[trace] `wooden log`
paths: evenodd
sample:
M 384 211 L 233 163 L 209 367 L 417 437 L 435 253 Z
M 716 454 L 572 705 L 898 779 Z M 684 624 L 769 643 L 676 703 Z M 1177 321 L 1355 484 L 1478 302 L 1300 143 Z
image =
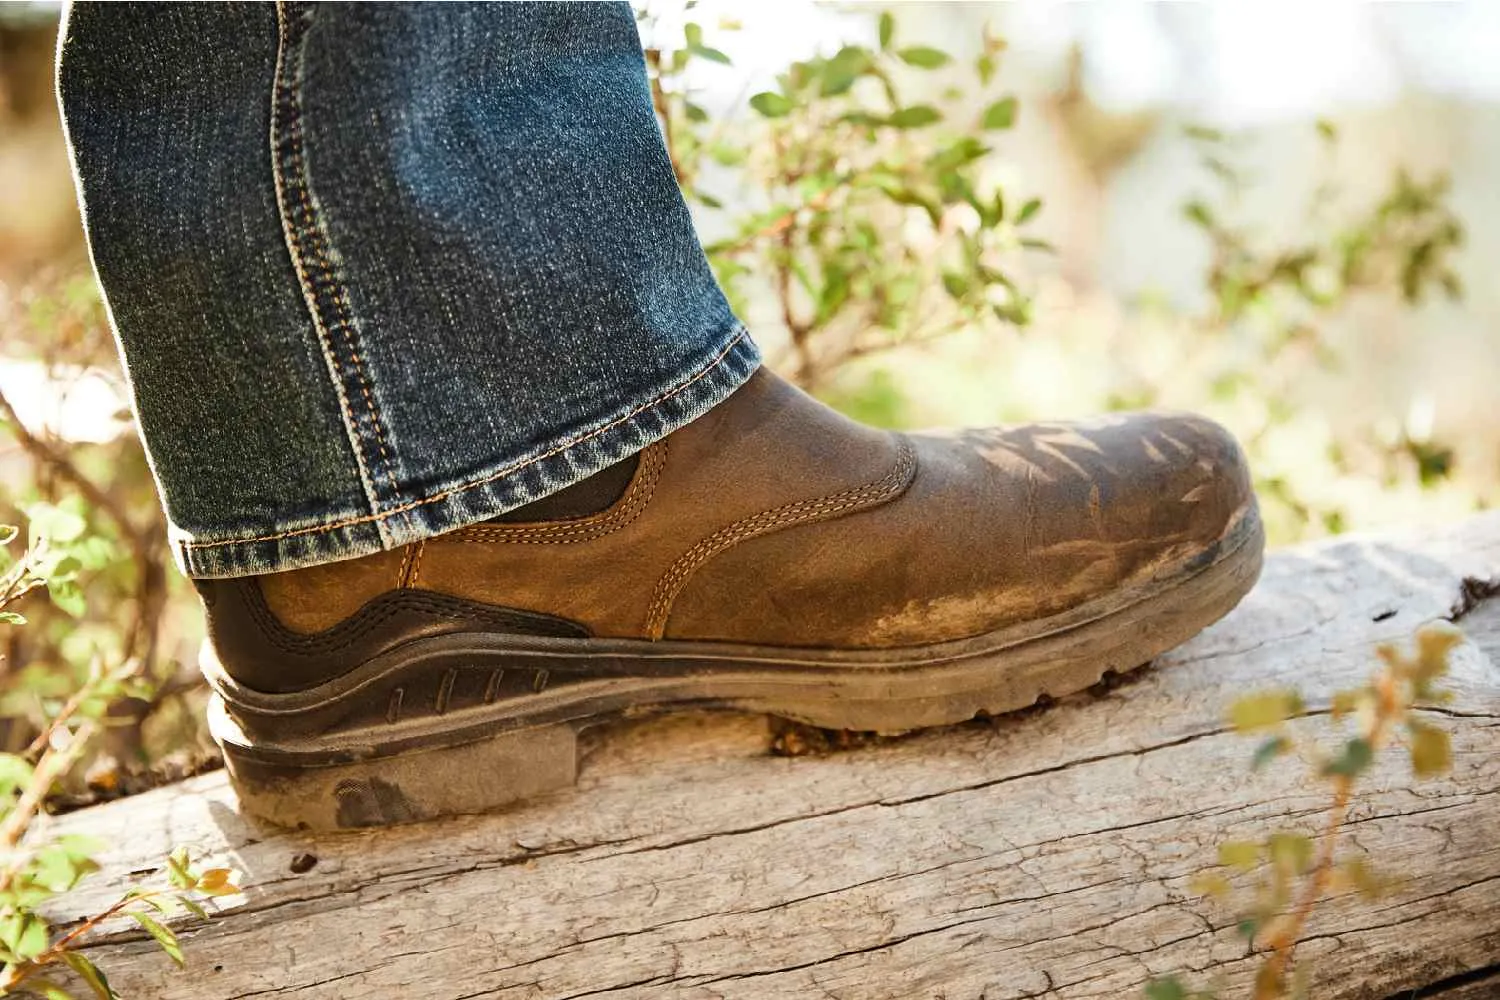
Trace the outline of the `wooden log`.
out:
M 1483 517 L 1434 532 L 1345 540 L 1273 554 L 1259 587 L 1229 619 L 1133 677 L 1046 708 L 818 756 L 770 756 L 764 719 L 701 715 L 618 725 L 595 740 L 577 788 L 501 814 L 381 831 L 318 837 L 254 827 L 241 816 L 220 774 L 62 817 L 55 827 L 106 839 L 105 869 L 66 900 L 59 921 L 99 911 L 127 885 L 161 880 L 162 857 L 174 844 L 241 870 L 247 891 L 210 922 L 180 925 L 189 968 L 181 973 L 135 928 L 111 925 L 88 949 L 125 997 L 170 1000 L 553 998 L 943 998 L 1134 998 L 1153 975 L 1180 971 L 1197 984 L 1222 979 L 1222 997 L 1247 997 L 1256 961 L 1235 929 L 1232 909 L 1189 891 L 1191 876 L 1214 865 L 1218 841 L 1321 826 L 1329 792 L 1293 759 L 1250 775 L 1251 741 L 1224 726 L 1225 704 L 1244 691 L 1295 684 L 1309 697 L 1309 731 L 1331 731 L 1324 709 L 1332 691 L 1358 685 L 1373 667 L 1372 647 L 1437 618 L 1456 618 L 1472 639 L 1454 655 L 1453 704 L 1423 714 L 1453 734 L 1452 776 L 1416 783 L 1400 753 L 1386 753 L 1363 782 L 1343 843 L 1402 881 L 1378 903 L 1343 894 L 1317 909 L 1298 951 L 1314 968 L 1318 1000 L 1440 996 L 1452 1000 L 1500 997 L 1500 595 L 1500 515 Z

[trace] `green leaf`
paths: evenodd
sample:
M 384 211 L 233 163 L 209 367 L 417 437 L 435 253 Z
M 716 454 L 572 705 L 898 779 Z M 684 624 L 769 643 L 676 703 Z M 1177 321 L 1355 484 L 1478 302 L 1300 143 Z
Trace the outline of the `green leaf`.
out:
M 7 524 L 0 524 L 0 545 L 4 545 L 8 544 L 18 536 L 19 530 L 16 526 Z
M 199 918 L 203 920 L 207 920 L 211 919 L 210 915 L 206 909 L 197 901 L 186 895 L 181 895 L 176 897 L 179 904 Z
M 7 753 L 0 753 L 0 794 L 6 794 L 27 787 L 32 780 L 33 768 L 29 761 L 19 755 Z
M 684 26 L 684 31 L 686 46 L 690 49 L 696 48 L 702 44 L 702 28 L 698 23 L 690 22 Z
M 847 92 L 852 87 L 859 77 L 867 71 L 870 65 L 871 57 L 868 51 L 858 46 L 845 46 L 834 56 L 826 61 L 822 66 L 820 92 L 822 96 L 834 96 Z
M 721 50 L 706 46 L 695 46 L 690 50 L 694 55 L 709 61 L 725 65 L 733 65 L 730 57 Z
M 1391 888 L 1391 882 L 1375 871 L 1364 857 L 1355 857 L 1340 863 L 1336 869 L 1337 880 L 1353 888 L 1362 898 L 1373 901 L 1382 898 Z
M 1435 777 L 1447 774 L 1451 769 L 1452 761 L 1450 736 L 1446 731 L 1412 717 L 1408 722 L 1410 760 L 1414 775 L 1420 778 Z
M 1329 762 L 1323 767 L 1322 772 L 1325 776 L 1355 777 L 1369 767 L 1373 760 L 1373 748 L 1365 738 L 1357 737 L 1347 741 L 1339 757 Z
M 967 293 L 969 289 L 969 281 L 964 275 L 951 271 L 944 271 L 942 275 L 942 281 L 946 291 L 953 299 L 962 299 Z
M 1368 694 L 1366 689 L 1337 690 L 1333 695 L 1331 701 L 1331 714 L 1334 719 L 1338 720 L 1357 711 Z
M 879 45 L 882 50 L 888 49 L 893 39 L 895 28 L 895 19 L 889 10 L 881 12 L 879 20 Z
M 29 547 L 34 547 L 42 538 L 54 543 L 65 543 L 75 540 L 83 534 L 87 525 L 83 517 L 72 511 L 48 503 L 35 503 L 24 510 L 28 520 Z
M 1205 229 L 1211 229 L 1214 225 L 1213 213 L 1204 202 L 1197 200 L 1189 202 L 1183 206 L 1183 213 L 1188 220 Z
M 1145 997 L 1149 1000 L 1187 1000 L 1188 994 L 1186 989 L 1176 976 L 1167 976 L 1152 980 L 1145 986 Z
M 37 956 L 47 949 L 49 942 L 49 927 L 42 918 L 27 910 L 13 911 L 0 919 L 0 943 L 13 955 L 22 960 L 28 960 Z
M 769 118 L 783 117 L 793 109 L 793 103 L 783 95 L 773 92 L 761 92 L 751 97 L 749 101 L 751 107 L 763 116 Z
M 18 613 L 9 611 L 0 611 L 0 624 L 19 625 L 23 625 L 27 623 L 27 619 L 22 615 Z
M 1276 735 L 1268 738 L 1258 746 L 1252 757 L 1251 766 L 1252 771 L 1258 771 L 1290 749 L 1293 744 L 1284 736 Z
M 63 834 L 54 840 L 52 845 L 64 851 L 76 861 L 88 860 L 105 849 L 108 845 L 106 841 L 98 837 L 82 834 Z
M 996 59 L 990 53 L 984 53 L 977 57 L 975 65 L 978 78 L 983 85 L 988 85 L 993 77 L 997 67 Z
M 746 159 L 746 153 L 744 149 L 722 142 L 718 142 L 709 147 L 709 155 L 717 163 L 724 166 L 738 166 L 744 163 Z
M 916 105 L 897 110 L 888 119 L 889 124 L 901 129 L 923 127 L 941 120 L 942 116 L 938 110 L 929 105 Z
M 190 889 L 196 887 L 198 880 L 192 873 L 189 867 L 188 851 L 186 847 L 177 847 L 169 854 L 167 860 L 169 881 L 175 888 Z
M 77 951 L 64 951 L 63 958 L 67 963 L 91 989 L 99 1000 L 121 1000 L 113 990 L 103 972 L 89 959 Z
M 933 154 L 928 161 L 933 170 L 939 172 L 947 172 L 966 165 L 985 156 L 992 150 L 974 137 L 962 137 Z
M 1235 730 L 1242 733 L 1260 731 L 1278 726 L 1289 718 L 1302 712 L 1303 704 L 1300 694 L 1291 690 L 1275 690 L 1244 696 L 1236 700 L 1230 707 L 1229 720 Z
M 1013 221 L 1015 225 L 1022 225 L 1038 214 L 1042 207 L 1042 201 L 1038 198 L 1033 198 L 1024 203 L 1018 214 Z
M 1260 846 L 1252 842 L 1238 841 L 1225 841 L 1218 846 L 1218 861 L 1220 865 L 1248 872 L 1257 865 L 1260 855 Z
M 932 47 L 916 46 L 903 49 L 898 52 L 899 58 L 909 65 L 925 69 L 932 69 L 941 67 L 947 64 L 951 58 L 948 54 Z
M 143 913 L 136 911 L 132 911 L 128 914 L 139 923 L 161 946 L 164 952 L 180 967 L 186 965 L 179 941 L 173 932 L 153 918 Z
M 1018 108 L 1017 99 L 1013 96 L 1008 96 L 993 103 L 985 110 L 982 122 L 984 128 L 990 130 L 1000 130 L 1012 128 L 1016 119 Z
M 1446 622 L 1435 622 L 1423 626 L 1416 634 L 1417 659 L 1413 676 L 1420 681 L 1428 682 L 1446 675 L 1449 669 L 1449 656 L 1452 650 L 1465 641 L 1465 635 L 1460 629 Z
M 1306 872 L 1311 866 L 1314 853 L 1314 845 L 1311 839 L 1304 835 L 1285 832 L 1279 832 L 1271 835 L 1268 842 L 1268 851 L 1273 862 L 1289 871 L 1299 874 Z
M 1229 881 L 1223 876 L 1214 872 L 1200 872 L 1192 877 L 1189 882 L 1189 890 L 1199 895 L 1222 900 L 1230 894 L 1231 888 Z
M 87 604 L 81 589 L 74 582 L 66 580 L 48 582 L 47 591 L 52 604 L 72 617 L 81 618 L 87 610 Z
M 52 844 L 38 851 L 32 863 L 32 875 L 37 883 L 55 893 L 66 892 L 75 886 L 80 879 L 99 869 L 97 863 L 87 856 L 76 856 L 62 845 Z

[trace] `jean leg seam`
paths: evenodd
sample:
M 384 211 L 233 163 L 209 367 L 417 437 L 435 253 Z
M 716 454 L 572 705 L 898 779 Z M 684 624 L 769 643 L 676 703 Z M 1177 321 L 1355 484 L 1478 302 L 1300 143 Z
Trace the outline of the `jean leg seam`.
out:
M 361 396 L 374 434 L 382 475 L 391 492 L 391 505 L 401 507 L 400 489 L 393 474 L 393 459 L 360 353 L 345 286 L 331 258 L 332 243 L 314 200 L 306 163 L 301 90 L 307 23 L 312 14 L 307 5 L 277 1 L 278 46 L 271 110 L 271 159 L 281 226 L 310 318 L 330 371 L 371 513 L 379 515 L 383 506 L 366 453 L 367 443 L 350 401 L 351 389 Z M 348 364 L 340 357 L 335 330 L 347 351 Z M 377 529 L 385 535 L 384 520 L 377 520 Z

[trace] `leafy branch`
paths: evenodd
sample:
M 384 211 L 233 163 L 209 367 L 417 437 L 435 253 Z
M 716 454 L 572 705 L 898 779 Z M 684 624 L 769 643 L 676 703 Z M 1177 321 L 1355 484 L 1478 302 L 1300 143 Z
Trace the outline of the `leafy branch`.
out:
M 728 65 L 729 56 L 705 44 L 702 26 L 689 23 L 677 48 L 647 50 L 654 101 L 678 180 L 687 198 L 724 235 L 705 246 L 724 289 L 743 313 L 768 296 L 788 339 L 780 364 L 805 387 L 816 389 L 855 359 L 899 348 L 927 345 L 961 329 L 1030 322 L 1030 303 L 1012 272 L 1018 253 L 1048 248 L 1026 230 L 1042 206 L 1036 198 L 1014 206 L 993 177 L 997 148 L 984 138 L 1015 127 L 1018 99 L 993 88 L 1005 43 L 986 30 L 980 55 L 967 67 L 936 47 L 898 44 L 896 20 L 887 12 L 878 19 L 878 46 L 844 45 L 833 54 L 792 63 L 777 79 L 777 88 L 748 97 L 752 119 L 740 129 L 714 123 L 686 82 L 686 70 L 698 59 Z M 708 188 L 715 177 L 735 179 L 746 189 L 731 208 Z M 943 86 L 942 101 L 912 100 L 905 95 L 914 85 L 928 91 Z M 970 106 L 983 109 L 970 117 L 959 113 Z
M 1195 891 L 1223 902 L 1234 893 L 1229 874 L 1258 875 L 1252 887 L 1252 900 L 1236 922 L 1237 930 L 1263 955 L 1255 975 L 1252 1000 L 1305 1000 L 1311 988 L 1311 966 L 1294 962 L 1296 946 L 1317 905 L 1332 892 L 1352 891 L 1376 899 L 1390 886 L 1361 855 L 1340 859 L 1337 847 L 1361 778 L 1384 749 L 1400 741 L 1408 753 L 1412 773 L 1417 780 L 1445 775 L 1451 768 L 1451 744 L 1447 732 L 1424 719 L 1420 706 L 1448 701 L 1452 696 L 1436 683 L 1448 673 L 1450 652 L 1465 639 L 1461 631 L 1446 623 L 1435 623 L 1418 630 L 1411 653 L 1386 643 L 1375 650 L 1381 664 L 1364 686 L 1334 694 L 1331 714 L 1334 720 L 1352 725 L 1336 753 L 1329 755 L 1317 743 L 1300 740 L 1288 723 L 1305 714 L 1304 700 L 1295 690 L 1270 691 L 1239 698 L 1230 709 L 1229 720 L 1235 731 L 1263 736 L 1252 758 L 1252 770 L 1259 770 L 1277 758 L 1299 752 L 1312 763 L 1315 775 L 1329 787 L 1332 799 L 1317 839 L 1290 831 L 1275 831 L 1262 841 L 1225 841 L 1218 846 L 1219 870 L 1200 873 L 1191 882 Z M 1153 981 L 1146 989 L 1147 1000 L 1210 1000 L 1215 992 L 1189 990 L 1176 975 Z

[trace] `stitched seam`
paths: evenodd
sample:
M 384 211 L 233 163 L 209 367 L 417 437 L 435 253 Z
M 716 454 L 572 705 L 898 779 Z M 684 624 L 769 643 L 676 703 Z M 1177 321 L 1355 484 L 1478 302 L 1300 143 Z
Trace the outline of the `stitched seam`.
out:
M 408 583 L 408 587 L 415 587 L 419 579 L 422 559 L 425 552 L 426 540 L 424 539 L 416 544 L 411 568 L 411 572 Z
M 308 534 L 322 533 L 358 524 L 384 520 L 421 506 L 436 502 L 507 476 L 606 432 L 682 392 L 715 370 L 729 353 L 746 337 L 747 331 L 741 328 L 719 353 L 689 379 L 605 425 L 567 440 L 548 451 L 517 463 L 481 478 L 386 511 L 338 521 L 330 524 L 308 527 L 270 535 L 206 542 L 184 542 L 180 544 L 185 551 L 195 551 L 226 546 L 272 541 Z
M 343 383 L 346 377 L 343 364 L 332 344 L 332 330 L 336 328 L 349 352 L 355 379 L 374 431 L 384 476 L 396 502 L 401 493 L 392 472 L 392 461 L 379 415 L 365 374 L 347 301 L 347 291 L 335 272 L 330 256 L 330 241 L 318 219 L 305 158 L 302 103 L 299 90 L 300 74 L 285 58 L 294 47 L 300 55 L 306 36 L 306 26 L 293 27 L 293 17 L 301 21 L 304 16 L 280 1 L 277 5 L 279 42 L 272 127 L 273 167 L 284 232 L 309 312 L 339 381 L 338 396 L 355 442 L 363 474 L 368 475 L 357 421 L 353 415 Z M 369 497 L 376 512 L 382 503 L 371 488 Z M 289 194 L 296 202 L 289 206 Z
M 665 459 L 666 439 L 647 448 L 643 455 L 641 472 L 633 480 L 624 499 L 609 511 L 581 521 L 534 525 L 474 525 L 454 533 L 455 538 L 465 541 L 514 541 L 565 542 L 585 540 L 616 531 L 635 520 L 654 494 Z
M 711 558 L 743 541 L 795 525 L 833 518 L 844 513 L 883 504 L 904 492 L 916 473 L 915 451 L 905 438 L 898 438 L 899 451 L 896 463 L 884 478 L 838 493 L 784 505 L 740 519 L 701 540 L 676 560 L 659 581 L 647 613 L 645 632 L 653 640 L 662 638 L 673 603 L 693 573 Z
M 408 576 L 416 545 L 409 545 L 405 547 L 404 555 L 398 573 L 396 585 L 398 589 L 406 588 Z
M 583 521 L 553 524 L 513 526 L 501 525 L 475 525 L 453 533 L 453 540 L 464 542 L 538 544 L 568 544 L 596 539 L 624 528 L 638 518 L 653 497 L 665 464 L 667 444 L 665 439 L 649 447 L 643 454 L 641 472 L 633 479 L 626 496 L 609 511 Z

